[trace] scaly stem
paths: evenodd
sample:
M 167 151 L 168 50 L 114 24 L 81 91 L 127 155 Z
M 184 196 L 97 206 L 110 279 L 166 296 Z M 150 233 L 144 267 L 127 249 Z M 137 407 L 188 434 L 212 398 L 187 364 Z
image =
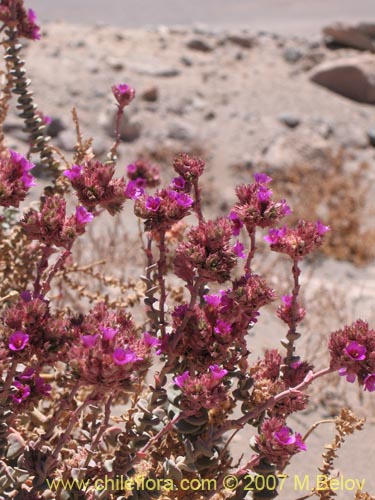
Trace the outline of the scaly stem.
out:
M 195 201 L 194 206 L 194 210 L 198 218 L 199 222 L 202 222 L 204 219 L 201 206 L 201 201 L 200 190 L 198 182 L 198 178 L 193 181 L 194 195 Z
M 121 141 L 121 123 L 123 116 L 124 112 L 124 108 L 122 106 L 118 106 L 117 109 L 115 128 L 115 140 L 111 148 L 110 152 L 108 156 L 109 160 L 115 162 L 117 159 L 117 150 L 119 145 Z
M 8 370 L 5 382 L 0 393 L 0 403 L 2 403 L 6 401 L 8 397 L 9 391 L 15 375 L 18 363 L 18 361 L 14 360 L 13 361 L 11 365 Z
M 255 227 L 249 231 L 250 243 L 250 248 L 248 256 L 245 265 L 245 272 L 248 273 L 251 271 L 251 262 L 255 254 L 256 249 L 255 240 L 256 231 Z
M 297 326 L 298 302 L 297 302 L 300 289 L 299 279 L 300 273 L 300 269 L 298 265 L 298 259 L 294 259 L 293 262 L 292 270 L 294 282 L 294 286 L 292 294 L 291 313 L 292 319 L 287 336 L 288 343 L 286 345 L 287 353 L 284 362 L 286 366 L 290 366 L 293 361 L 295 348 L 294 343 L 301 335 L 297 332 Z
M 165 280 L 164 276 L 166 264 L 166 257 L 165 234 L 164 230 L 160 232 L 159 250 L 158 271 L 158 280 L 160 292 L 159 309 L 159 323 L 162 335 L 166 334 L 165 333 L 165 311 L 166 293 Z
M 39 264 L 37 268 L 37 273 L 36 278 L 34 284 L 34 296 L 36 297 L 40 295 L 42 288 L 41 281 L 43 273 L 47 268 L 48 266 L 48 260 L 50 256 L 53 252 L 50 245 L 45 245 L 42 251 L 42 255 Z

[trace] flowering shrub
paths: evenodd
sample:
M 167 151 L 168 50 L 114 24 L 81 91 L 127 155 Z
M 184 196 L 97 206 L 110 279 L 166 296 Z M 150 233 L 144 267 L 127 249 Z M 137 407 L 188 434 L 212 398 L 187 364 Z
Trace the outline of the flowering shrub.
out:
M 199 183 L 206 163 L 183 153 L 172 163 L 176 175 L 162 188 L 159 168 L 140 157 L 126 167 L 126 177 L 116 177 L 120 116 L 135 97 L 135 90 L 123 83 L 111 88 L 117 105 L 116 137 L 105 162 L 96 159 L 78 135 L 76 154 L 68 168 L 59 164 L 40 128 L 42 119 L 25 88 L 25 75 L 17 44 L 21 37 L 39 39 L 39 31 L 33 11 L 26 11 L 22 0 L 1 0 L 0 17 L 4 25 L 8 77 L 18 98 L 30 135 L 30 154 L 40 153 L 43 166 L 54 171 L 54 183 L 45 190 L 38 208 L 19 209 L 35 182 L 32 173 L 34 165 L 26 157 L 2 145 L 0 163 L 1 236 L 14 260 L 3 257 L 0 268 L 6 277 L 10 260 L 16 271 L 14 281 L 6 280 L 1 295 L 0 346 L 0 498 L 33 499 L 71 498 L 108 499 L 186 498 L 192 494 L 178 491 L 179 480 L 213 479 L 216 487 L 201 498 L 250 498 L 243 479 L 250 474 L 275 479 L 251 494 L 253 499 L 277 497 L 279 475 L 295 455 L 308 449 L 304 437 L 287 423 L 289 415 L 307 408 L 309 384 L 334 371 L 369 392 L 375 392 L 375 333 L 363 319 L 331 334 L 328 345 L 331 361 L 328 367 L 318 370 L 296 353 L 296 342 L 301 335 L 297 330 L 307 311 L 299 303 L 301 260 L 319 247 L 330 228 L 320 221 L 300 221 L 296 227 L 288 227 L 283 220 L 292 212 L 285 200 L 274 200 L 270 176 L 257 172 L 252 183 L 236 187 L 237 200 L 226 216 L 209 221 L 204 217 Z M 97 224 L 104 210 L 113 215 L 121 211 L 125 203 L 133 203 L 135 216 L 143 223 L 144 252 L 146 271 L 142 300 L 128 307 L 113 307 L 104 297 L 84 313 L 54 306 L 54 279 L 71 264 L 72 248 L 90 224 Z M 253 270 L 258 234 L 262 234 L 271 251 L 280 252 L 290 259 L 293 282 L 291 293 L 282 297 L 276 313 L 288 330 L 280 349 L 267 350 L 261 360 L 251 358 L 249 332 L 257 321 L 263 307 L 279 299 L 275 291 Z M 247 426 L 254 427 L 254 438 L 240 463 L 234 463 L 229 445 L 233 436 Z M 118 482 L 110 489 L 97 488 L 98 482 L 119 477 L 135 481 L 130 489 Z M 134 478 L 173 480 L 174 488 L 166 490 L 152 482 L 139 484 Z M 359 427 L 358 421 L 347 411 L 340 421 L 348 433 Z M 27 251 L 20 266 L 17 246 L 11 245 L 14 237 L 21 238 Z M 185 291 L 178 299 L 170 290 L 169 282 L 183 284 Z M 234 492 L 224 480 L 229 471 L 237 482 Z M 172 232 L 178 244 L 175 250 L 167 245 Z M 77 480 L 68 490 L 60 480 Z M 185 233 L 181 221 L 188 217 L 189 228 Z M 69 193 L 75 196 L 73 205 L 67 203 Z M 122 418 L 113 416 L 113 410 L 121 411 Z M 194 499 L 202 497 L 193 490 Z

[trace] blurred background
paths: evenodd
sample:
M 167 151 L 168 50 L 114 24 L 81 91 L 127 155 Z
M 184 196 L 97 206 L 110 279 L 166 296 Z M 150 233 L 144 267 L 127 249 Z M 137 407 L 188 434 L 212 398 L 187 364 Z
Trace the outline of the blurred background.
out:
M 245 26 L 255 29 L 276 29 L 282 32 L 288 32 L 292 31 L 299 34 L 317 32 L 323 23 L 340 20 L 365 20 L 375 15 L 374 0 L 188 0 L 66 0 L 62 2 L 41 0 L 31 0 L 30 5 L 40 12 L 41 19 L 50 21 L 62 20 L 75 23 L 90 24 L 101 22 L 119 26 L 135 28 L 153 24 L 178 25 L 186 25 L 198 22 L 206 23 L 212 25 L 235 25 Z

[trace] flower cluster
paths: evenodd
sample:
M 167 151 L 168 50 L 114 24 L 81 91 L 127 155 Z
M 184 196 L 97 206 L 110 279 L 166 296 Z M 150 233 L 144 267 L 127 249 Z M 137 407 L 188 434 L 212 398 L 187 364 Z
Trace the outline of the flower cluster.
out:
M 292 456 L 301 451 L 305 451 L 307 448 L 304 442 L 303 442 L 301 434 L 293 432 L 285 423 L 284 419 L 275 417 L 271 417 L 263 422 L 260 429 L 260 433 L 256 438 L 256 448 L 261 458 L 265 458 L 270 463 L 282 468 L 289 460 Z
M 338 370 L 341 376 L 345 376 L 348 381 L 352 383 L 358 378 L 358 382 L 366 390 L 371 392 L 375 391 L 375 331 L 369 328 L 368 323 L 362 320 L 357 320 L 355 323 L 331 334 L 328 345 L 331 357 L 331 361 L 330 365 L 332 369 Z
M 18 405 L 25 404 L 29 405 L 39 401 L 43 397 L 49 397 L 52 387 L 45 382 L 43 378 L 39 376 L 33 368 L 29 367 L 24 369 L 23 372 L 16 376 L 15 380 L 13 382 L 13 390 L 11 394 L 11 397 L 14 403 Z
M 147 187 L 152 188 L 158 186 L 160 183 L 160 170 L 158 166 L 152 165 L 150 161 L 142 158 L 141 158 L 132 163 L 127 166 L 127 175 L 130 180 L 135 181 L 138 187 L 143 188 Z
M 288 228 L 285 226 L 279 229 L 271 229 L 266 237 L 264 238 L 270 245 L 271 250 L 289 255 L 293 259 L 297 259 L 307 255 L 322 244 L 324 235 L 330 228 L 324 225 L 319 220 L 315 223 L 308 221 L 300 220 L 296 228 Z
M 228 372 L 217 365 L 210 365 L 208 373 L 195 376 L 191 376 L 188 371 L 174 378 L 174 383 L 180 388 L 182 395 L 180 406 L 181 409 L 195 410 L 198 411 L 202 408 L 208 409 L 215 408 L 219 408 L 228 398 L 226 389 L 222 381 Z
M 282 370 L 282 357 L 276 349 L 266 350 L 264 357 L 256 362 L 250 369 L 250 375 L 253 380 L 253 388 L 249 402 L 250 408 L 256 408 L 267 400 L 275 395 L 299 384 L 304 380 L 308 372 L 312 370 L 313 366 L 306 362 L 295 361 Z M 285 418 L 292 413 L 305 409 L 308 401 L 308 396 L 297 393 L 292 393 L 267 410 L 268 416 Z
M 69 344 L 72 339 L 72 335 L 69 329 L 69 322 L 65 319 L 59 317 L 55 317 L 51 314 L 48 301 L 40 297 L 35 297 L 29 292 L 23 292 L 19 300 L 6 311 L 3 318 L 4 323 L 7 329 L 6 339 L 2 347 L 8 357 L 15 358 L 22 362 L 28 361 L 33 354 L 40 354 L 45 362 L 53 360 L 63 355 L 69 347 Z
M 84 206 L 80 206 L 76 207 L 75 214 L 69 217 L 66 216 L 66 200 L 60 195 L 56 194 L 45 198 L 41 210 L 30 209 L 26 214 L 21 224 L 28 237 L 32 240 L 37 240 L 49 246 L 62 247 L 69 250 L 77 237 L 85 232 L 86 225 L 93 220 L 93 214 L 87 211 Z
M 138 197 L 135 202 L 134 211 L 137 216 L 145 220 L 145 229 L 155 231 L 155 233 L 164 232 L 172 227 L 171 226 L 188 215 L 193 204 L 193 199 L 186 193 L 177 191 L 171 188 L 167 188 L 156 192 L 153 196 L 145 194 Z
M 133 88 L 126 84 L 120 84 L 116 85 L 112 85 L 112 92 L 116 100 L 118 105 L 121 109 L 125 107 L 131 103 L 131 102 L 135 97 L 135 91 Z
M 203 174 L 205 166 L 204 161 L 196 157 L 192 157 L 185 153 L 180 155 L 174 160 L 173 165 L 174 169 L 186 182 L 191 183 L 197 181 L 199 177 Z
M 265 174 L 259 173 L 255 175 L 255 183 L 238 186 L 236 192 L 239 202 L 233 208 L 230 215 L 230 219 L 233 224 L 233 234 L 238 236 L 240 227 L 244 224 L 249 232 L 253 231 L 254 227 L 257 226 L 265 228 L 273 226 L 281 220 L 284 216 L 288 215 L 292 212 L 284 199 L 279 202 L 272 201 L 272 191 L 268 185 L 272 179 Z
M 102 163 L 96 160 L 90 160 L 80 165 L 74 165 L 69 169 L 64 171 L 64 175 L 69 178 L 80 202 L 88 209 L 92 211 L 98 208 L 99 206 L 108 211 L 112 215 L 116 214 L 122 207 L 127 198 L 132 198 L 134 193 L 129 194 L 124 178 L 113 178 L 115 171 L 115 165 L 112 163 Z
M 305 316 L 306 310 L 298 305 L 298 301 L 293 308 L 293 295 L 286 295 L 282 296 L 282 300 L 283 304 L 277 309 L 277 316 L 283 321 L 290 327 L 295 324 L 301 322 Z
M 125 389 L 149 368 L 151 348 L 155 343 L 153 338 L 147 333 L 141 338 L 137 335 L 134 323 L 130 315 L 121 310 L 117 311 L 108 310 L 104 304 L 100 303 L 87 315 L 72 323 L 75 333 L 76 342 L 69 352 L 69 362 L 75 376 L 85 383 L 99 387 L 112 389 L 119 388 Z
M 187 282 L 192 282 L 193 278 L 198 277 L 204 281 L 214 281 L 223 283 L 229 279 L 231 271 L 236 263 L 237 255 L 230 246 L 230 242 L 232 234 L 232 229 L 230 221 L 225 218 L 220 218 L 213 220 L 200 222 L 196 228 L 191 229 L 187 236 L 187 242 L 179 245 L 176 251 L 175 266 L 175 271 L 178 276 Z
M 8 207 L 11 206 L 18 207 L 19 203 L 24 200 L 30 188 L 35 185 L 34 179 L 30 173 L 30 170 L 34 168 L 34 164 L 30 162 L 23 156 L 15 151 L 9 150 L 9 158 L 0 158 L 0 206 Z
M 0 21 L 12 28 L 17 28 L 17 36 L 35 40 L 40 39 L 40 28 L 36 22 L 36 13 L 31 9 L 27 10 L 25 9 L 23 0 L 2 0 L 0 7 Z
M 244 277 L 234 282 L 233 287 L 225 291 L 221 290 L 218 294 L 204 295 L 204 303 L 200 306 L 196 306 L 189 312 L 187 304 L 177 306 L 172 313 L 173 323 L 173 332 L 162 339 L 162 352 L 170 354 L 171 344 L 173 347 L 173 351 L 200 369 L 206 369 L 213 361 L 232 370 L 239 358 L 247 352 L 246 335 L 250 324 L 255 322 L 260 308 L 274 299 L 274 293 L 259 276 L 252 274 Z M 182 334 L 178 345 L 174 347 L 174 336 L 178 330 Z

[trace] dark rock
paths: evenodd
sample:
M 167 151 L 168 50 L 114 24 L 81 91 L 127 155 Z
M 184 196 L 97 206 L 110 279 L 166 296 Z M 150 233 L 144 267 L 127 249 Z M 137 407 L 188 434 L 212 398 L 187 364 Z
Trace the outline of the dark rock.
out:
M 46 129 L 46 133 L 53 138 L 57 137 L 59 134 L 67 128 L 61 118 L 57 117 L 52 117 L 51 121 L 48 125 Z
M 154 86 L 147 89 L 143 92 L 141 96 L 144 101 L 149 102 L 155 102 L 158 100 L 159 96 L 159 91 L 157 87 L 155 86 Z
M 328 46 L 345 46 L 361 50 L 365 50 L 375 52 L 375 23 L 362 23 L 355 25 L 351 25 L 340 23 L 336 23 L 334 24 L 323 28 L 323 35 Z
M 245 35 L 230 35 L 227 37 L 227 41 L 231 43 L 246 49 L 252 48 L 255 44 L 255 40 L 253 37 Z
M 190 40 L 189 40 L 186 45 L 189 49 L 198 51 L 203 52 L 211 52 L 214 50 L 213 46 L 206 41 L 200 38 L 195 38 Z
M 299 125 L 301 121 L 299 117 L 293 114 L 289 113 L 283 113 L 278 116 L 280 123 L 281 122 L 290 128 L 295 128 Z
M 188 67 L 191 67 L 193 65 L 193 61 L 189 57 L 183 56 L 182 56 L 180 60 L 182 64 L 183 64 Z
M 311 80 L 315 83 L 327 88 L 332 91 L 359 102 L 375 104 L 375 55 L 366 54 L 347 58 L 341 58 L 337 60 L 320 64 L 314 69 L 311 75 Z
M 168 128 L 168 137 L 171 139 L 177 140 L 185 142 L 189 142 L 193 141 L 196 137 L 196 133 L 194 128 L 190 125 L 182 121 L 174 121 L 169 123 Z

